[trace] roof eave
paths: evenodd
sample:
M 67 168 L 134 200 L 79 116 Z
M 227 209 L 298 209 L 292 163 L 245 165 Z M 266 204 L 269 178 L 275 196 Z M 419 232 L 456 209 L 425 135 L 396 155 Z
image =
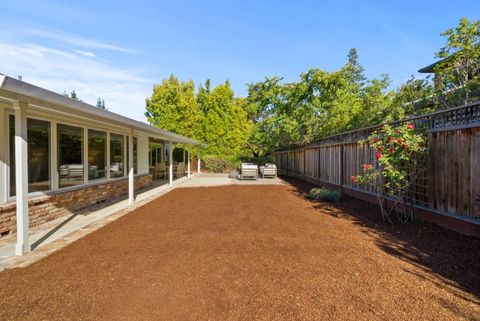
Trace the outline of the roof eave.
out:
M 158 135 L 171 140 L 176 143 L 181 143 L 205 146 L 205 144 L 194 139 L 173 133 L 150 125 L 97 107 L 80 101 L 75 100 L 57 93 L 5 75 L 0 74 L 0 88 L 23 95 L 31 97 L 57 105 L 64 106 L 77 112 L 112 120 L 118 123 L 137 129 L 146 131 L 156 135 Z

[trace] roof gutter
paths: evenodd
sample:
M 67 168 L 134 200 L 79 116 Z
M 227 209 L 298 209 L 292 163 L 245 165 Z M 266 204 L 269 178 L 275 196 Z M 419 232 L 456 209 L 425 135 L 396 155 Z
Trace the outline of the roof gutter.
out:
M 42 88 L 20 80 L 1 74 L 0 75 L 0 88 L 19 94 L 38 99 L 57 105 L 66 107 L 76 112 L 81 113 L 114 121 L 118 123 L 161 136 L 171 140 L 176 143 L 181 143 L 206 146 L 205 144 L 194 139 L 173 133 L 150 125 L 94 106 L 62 95 Z

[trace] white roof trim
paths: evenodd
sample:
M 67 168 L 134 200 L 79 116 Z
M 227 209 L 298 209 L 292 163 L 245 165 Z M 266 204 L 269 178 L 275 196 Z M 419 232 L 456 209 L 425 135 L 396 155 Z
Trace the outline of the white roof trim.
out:
M 20 80 L 1 74 L 0 75 L 0 88 L 19 94 L 38 99 L 68 108 L 73 111 L 90 116 L 102 118 L 139 130 L 145 131 L 152 134 L 161 136 L 167 139 L 171 140 L 175 143 L 181 143 L 197 145 L 206 145 L 194 139 L 173 133 L 150 125 L 97 107 L 89 104 L 66 97 L 62 95 Z

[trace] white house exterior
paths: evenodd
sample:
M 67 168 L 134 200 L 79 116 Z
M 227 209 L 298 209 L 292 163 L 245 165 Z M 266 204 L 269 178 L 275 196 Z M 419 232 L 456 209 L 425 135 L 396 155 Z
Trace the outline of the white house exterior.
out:
M 193 139 L 172 133 L 61 95 L 8 76 L 0 74 L 0 236 L 17 232 L 16 254 L 21 255 L 29 251 L 28 236 L 29 227 L 75 211 L 80 208 L 116 197 L 128 191 L 129 202 L 133 204 L 135 187 L 143 187 L 152 183 L 151 168 L 159 161 L 165 161 L 165 145 L 172 146 L 179 144 L 190 147 L 197 146 L 199 152 L 201 143 Z M 172 153 L 169 151 L 168 174 L 170 185 L 173 178 L 173 168 Z M 190 175 L 190 157 L 188 157 L 188 175 Z

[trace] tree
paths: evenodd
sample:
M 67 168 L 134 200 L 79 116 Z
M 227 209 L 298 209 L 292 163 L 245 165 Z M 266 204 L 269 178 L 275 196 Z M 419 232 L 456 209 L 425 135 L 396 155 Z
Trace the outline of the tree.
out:
M 435 106 L 433 97 L 432 97 L 434 90 L 433 86 L 429 78 L 421 79 L 416 78 L 412 75 L 408 80 L 397 89 L 392 100 L 392 109 L 397 111 L 397 113 L 402 115 L 402 117 L 418 115 L 432 112 L 436 109 Z
M 366 80 L 366 78 L 364 74 L 364 70 L 363 66 L 359 63 L 356 48 L 351 48 L 348 55 L 348 62 L 343 68 L 346 75 L 349 80 L 355 83 L 361 87 L 363 86 Z
M 280 83 L 283 78 L 275 77 L 270 78 L 265 78 L 264 82 L 250 83 L 248 86 L 248 96 L 244 103 L 244 109 L 247 113 L 252 125 L 252 129 L 247 144 L 251 152 L 254 157 L 259 157 L 263 156 L 276 147 L 278 143 L 277 137 L 274 134 L 274 126 L 276 113 L 276 109 L 281 103 L 281 94 L 282 86 Z
M 101 99 L 100 96 L 97 100 L 96 105 L 96 107 L 106 110 L 107 110 L 104 99 Z
M 66 90 L 65 92 L 64 90 L 63 96 L 76 100 L 81 102 L 82 100 L 78 98 L 77 93 L 76 94 L 75 90 L 73 90 L 69 93 L 71 94 L 67 94 Z
M 223 84 L 219 85 L 210 92 L 208 85 L 206 90 L 200 91 L 201 97 L 201 102 L 200 109 L 202 113 L 202 128 L 201 135 L 202 141 L 207 142 L 206 153 L 213 155 L 239 155 L 243 153 L 246 147 L 247 141 L 251 128 L 251 124 L 248 119 L 247 113 L 243 108 L 244 100 L 235 98 L 228 81 Z
M 164 79 L 160 85 L 154 85 L 152 96 L 146 99 L 146 116 L 150 124 L 175 133 L 195 138 L 199 138 L 200 126 L 200 113 L 199 106 L 195 97 L 194 81 L 180 82 L 175 76 L 171 75 L 168 79 Z
M 437 101 L 446 107 L 460 103 L 466 104 L 479 97 L 480 73 L 480 20 L 471 21 L 466 18 L 462 18 L 456 28 L 451 28 L 440 34 L 448 38 L 445 44 L 435 56 L 442 59 L 434 68 L 436 75 L 436 93 Z

